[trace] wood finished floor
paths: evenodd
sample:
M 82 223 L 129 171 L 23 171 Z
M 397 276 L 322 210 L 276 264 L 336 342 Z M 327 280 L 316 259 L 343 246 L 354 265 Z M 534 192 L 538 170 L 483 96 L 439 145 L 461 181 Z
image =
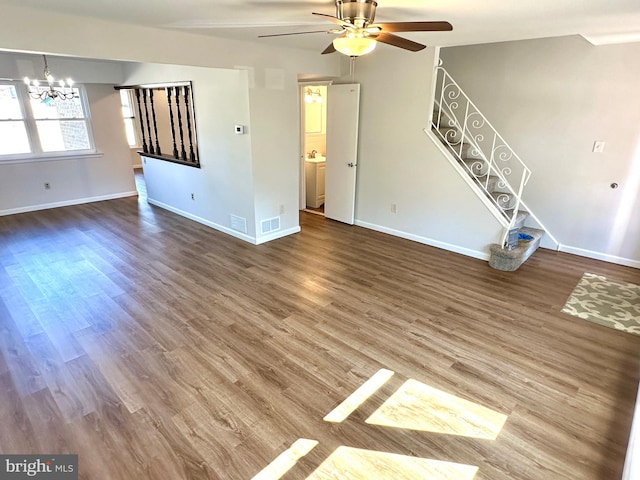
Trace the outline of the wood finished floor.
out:
M 340 446 L 478 466 L 477 480 L 614 480 L 620 479 L 640 370 L 640 338 L 559 313 L 564 302 L 585 271 L 632 283 L 640 283 L 640 271 L 554 252 L 538 251 L 516 274 L 491 270 L 487 263 L 356 227 L 349 227 L 312 214 L 301 214 L 302 233 L 259 246 L 253 246 L 132 198 L 0 217 L 0 453 L 78 453 L 82 479 L 249 479 L 301 437 L 321 442 L 282 479 L 304 479 Z M 495 441 L 365 424 L 365 420 L 409 378 L 508 416 Z M 325 423 L 322 418 L 382 367 L 396 372 L 392 379 L 342 423 Z

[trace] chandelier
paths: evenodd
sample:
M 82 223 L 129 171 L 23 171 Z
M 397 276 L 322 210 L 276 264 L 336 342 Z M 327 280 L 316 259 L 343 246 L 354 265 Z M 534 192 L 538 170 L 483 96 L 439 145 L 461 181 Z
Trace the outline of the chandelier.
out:
M 31 80 L 27 77 L 23 79 L 28 88 L 28 92 L 31 97 L 35 99 L 39 99 L 48 105 L 57 99 L 67 100 L 75 98 L 76 94 L 73 88 L 74 81 L 69 77 L 66 81 L 62 80 L 59 80 L 56 87 L 56 81 L 50 71 L 47 62 L 46 55 L 43 55 L 44 63 L 44 77 L 48 85 L 48 89 L 41 89 L 40 83 L 37 79 Z

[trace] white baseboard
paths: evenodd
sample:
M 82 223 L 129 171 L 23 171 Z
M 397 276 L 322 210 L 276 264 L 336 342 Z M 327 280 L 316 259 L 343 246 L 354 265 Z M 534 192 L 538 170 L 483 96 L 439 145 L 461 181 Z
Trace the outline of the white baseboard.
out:
M 184 217 L 212 228 L 232 236 L 256 245 L 256 241 L 255 237 L 249 235 L 232 229 L 203 218 L 159 201 L 149 198 L 147 198 L 148 203 L 172 212 Z
M 640 261 L 621 257 L 600 252 L 597 252 L 566 245 L 560 245 L 559 251 L 572 254 L 603 261 L 636 268 L 640 268 Z
M 356 220 L 355 224 L 362 227 L 399 237 L 457 253 L 467 256 L 487 261 L 489 260 L 489 253 L 470 249 L 463 247 L 439 241 L 409 233 L 378 225 L 358 220 Z
M 359 226 L 421 243 L 450 251 L 475 258 L 488 261 L 490 253 L 478 251 L 428 238 L 382 226 L 358 220 L 354 223 Z M 588 250 L 561 244 L 558 249 L 559 251 L 616 264 L 636 268 L 640 268 L 640 261 Z M 557 250 L 554 246 L 553 250 Z
M 300 225 L 286 230 L 279 231 L 257 238 L 255 244 L 258 245 L 287 236 L 292 234 L 299 233 L 301 230 Z
M 138 191 L 130 191 L 120 193 L 69 200 L 36 205 L 32 205 L 4 210 L 0 210 L 0 216 L 10 215 L 35 211 L 62 207 L 76 205 L 95 202 L 129 197 L 138 195 Z
M 177 214 L 227 234 L 255 245 L 257 245 L 296 233 L 300 232 L 300 226 L 289 229 L 275 232 L 274 233 L 257 238 L 237 231 L 225 226 L 216 223 L 174 207 L 159 201 L 148 198 L 147 200 L 149 203 Z

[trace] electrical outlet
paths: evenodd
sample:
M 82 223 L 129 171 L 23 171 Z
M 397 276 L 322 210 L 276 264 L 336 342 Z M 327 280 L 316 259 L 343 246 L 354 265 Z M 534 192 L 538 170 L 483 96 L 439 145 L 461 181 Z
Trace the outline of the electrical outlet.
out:
M 391 213 L 392 213 L 396 214 L 397 212 L 397 204 L 393 203 L 391 205 Z
M 48 190 L 52 187 L 51 186 L 49 182 L 45 182 L 47 183 L 44 183 L 44 187 L 47 191 Z
M 592 151 L 595 153 L 602 153 L 604 150 L 605 142 L 603 141 L 595 141 L 593 145 L 593 147 Z
M 191 200 L 195 200 L 195 194 L 193 193 L 191 193 Z
M 279 212 L 281 216 L 282 215 L 285 213 L 285 205 L 283 204 L 281 204 L 279 208 Z

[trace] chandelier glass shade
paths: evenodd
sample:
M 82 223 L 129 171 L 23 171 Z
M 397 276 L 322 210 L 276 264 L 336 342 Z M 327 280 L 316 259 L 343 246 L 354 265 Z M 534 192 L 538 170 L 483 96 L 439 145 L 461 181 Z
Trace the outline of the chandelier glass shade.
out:
M 44 63 L 44 77 L 47 84 L 42 84 L 36 79 L 32 80 L 27 77 L 23 79 L 28 88 L 28 92 L 31 97 L 35 99 L 39 99 L 48 104 L 57 99 L 66 100 L 70 100 L 77 96 L 76 92 L 73 88 L 74 82 L 70 77 L 65 80 L 56 80 L 51 73 L 47 63 L 46 55 L 43 55 Z
M 376 46 L 376 41 L 374 38 L 366 36 L 362 30 L 359 29 L 354 31 L 350 31 L 343 36 L 335 38 L 333 41 L 334 48 L 339 52 L 345 55 L 353 57 L 364 55 L 373 51 Z

